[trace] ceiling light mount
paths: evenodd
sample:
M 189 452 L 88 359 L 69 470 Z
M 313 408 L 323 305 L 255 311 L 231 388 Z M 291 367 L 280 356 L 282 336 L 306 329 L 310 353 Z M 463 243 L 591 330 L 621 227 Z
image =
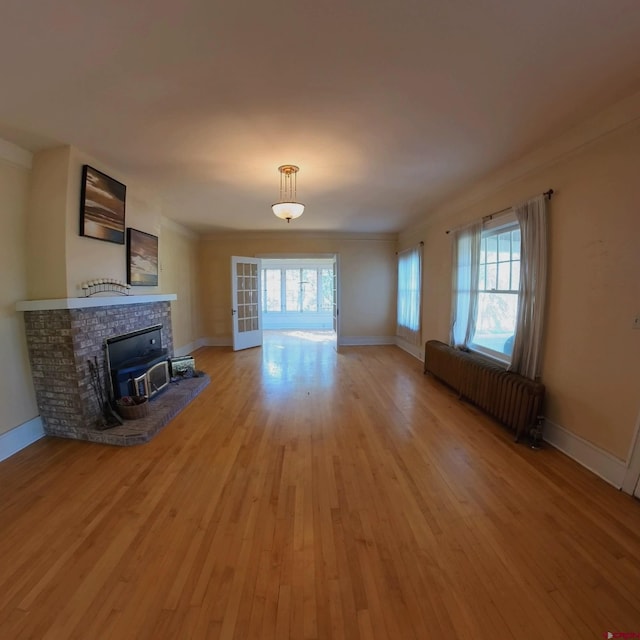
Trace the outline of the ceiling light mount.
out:
M 300 217 L 304 211 L 305 205 L 296 201 L 297 181 L 297 173 L 300 167 L 293 165 L 282 165 L 277 169 L 280 173 L 280 201 L 272 205 L 273 213 L 278 217 L 289 222 L 293 219 Z

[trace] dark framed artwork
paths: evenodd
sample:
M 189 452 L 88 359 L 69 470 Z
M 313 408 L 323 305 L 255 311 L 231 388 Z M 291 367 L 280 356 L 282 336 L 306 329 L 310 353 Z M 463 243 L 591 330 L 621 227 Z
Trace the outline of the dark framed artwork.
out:
M 114 179 L 88 165 L 83 165 L 80 207 L 80 235 L 118 244 L 125 244 L 125 212 L 126 186 Z
M 158 237 L 132 228 L 127 228 L 127 282 L 132 286 L 158 286 Z

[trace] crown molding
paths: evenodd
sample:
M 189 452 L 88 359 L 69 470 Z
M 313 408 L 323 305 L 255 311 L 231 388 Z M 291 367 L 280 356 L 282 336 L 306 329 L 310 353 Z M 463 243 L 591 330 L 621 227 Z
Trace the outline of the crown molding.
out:
M 0 138 L 0 159 L 22 168 L 31 169 L 32 165 L 33 154 L 30 152 L 10 142 Z
M 200 235 L 183 225 L 173 220 L 173 219 L 162 216 L 161 219 L 161 226 L 169 230 L 184 236 L 190 239 L 195 240 L 199 239 Z

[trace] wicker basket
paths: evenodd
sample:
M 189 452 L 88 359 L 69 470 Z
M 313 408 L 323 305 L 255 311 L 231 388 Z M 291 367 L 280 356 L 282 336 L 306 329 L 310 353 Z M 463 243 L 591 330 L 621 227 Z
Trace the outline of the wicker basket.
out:
M 122 399 L 116 401 L 116 409 L 120 416 L 126 420 L 135 420 L 147 416 L 149 413 L 149 403 L 146 396 L 128 396 L 133 403 L 133 404 L 124 403 Z

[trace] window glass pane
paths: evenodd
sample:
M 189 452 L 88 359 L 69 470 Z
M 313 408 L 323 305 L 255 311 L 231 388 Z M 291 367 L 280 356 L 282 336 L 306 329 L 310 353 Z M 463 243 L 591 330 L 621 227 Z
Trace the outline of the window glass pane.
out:
M 487 256 L 486 263 L 492 263 L 497 261 L 497 235 L 493 235 L 486 238 L 487 248 Z
M 300 311 L 300 303 L 301 273 L 301 269 L 286 269 L 285 274 L 285 298 L 286 302 L 285 307 L 286 311 Z
M 498 286 L 496 287 L 500 290 L 509 290 L 510 288 L 511 262 L 502 262 L 498 264 L 498 276 L 497 280 Z
M 498 239 L 499 255 L 498 257 L 499 261 L 505 261 L 510 260 L 511 254 L 511 245 L 510 241 L 511 237 L 511 232 L 507 231 L 498 235 Z
M 481 347 L 504 355 L 504 360 L 509 360 L 513 344 L 517 306 L 520 269 L 520 230 L 517 222 L 513 221 L 505 224 L 500 230 L 490 229 L 483 233 L 481 241 L 478 278 L 479 283 L 478 313 L 472 346 Z
M 512 281 L 511 286 L 513 291 L 518 291 L 519 286 L 520 270 L 520 261 L 515 261 L 511 263 L 512 276 L 511 274 Z
M 496 289 L 497 283 L 497 264 L 488 264 L 486 267 L 486 290 L 491 290 Z
M 490 293 L 480 292 L 478 303 L 478 315 L 475 334 L 473 338 L 473 343 L 506 355 L 511 355 L 512 344 L 515 327 L 518 293 Z
M 263 271 L 264 293 L 261 300 L 265 311 L 273 311 L 277 312 L 282 310 L 282 291 L 280 287 L 282 279 L 282 272 L 278 269 L 266 269 Z
M 301 294 L 302 292 L 302 311 L 304 312 L 317 311 L 317 269 L 302 269 Z
M 333 273 L 332 269 L 324 268 L 321 271 L 321 294 L 320 307 L 322 311 L 331 311 L 333 303 Z
M 512 256 L 514 260 L 519 260 L 520 258 L 521 237 L 521 233 L 519 227 L 511 232 L 512 250 Z

